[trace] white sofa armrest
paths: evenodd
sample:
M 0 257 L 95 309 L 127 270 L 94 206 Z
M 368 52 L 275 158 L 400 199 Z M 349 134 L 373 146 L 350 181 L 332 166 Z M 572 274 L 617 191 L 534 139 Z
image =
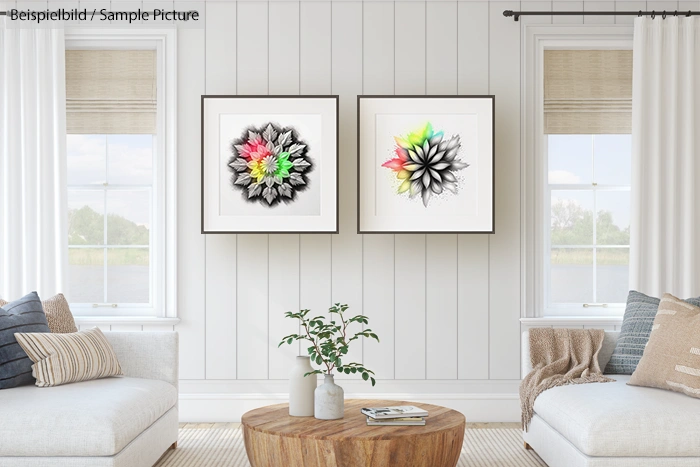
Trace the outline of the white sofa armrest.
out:
M 155 379 L 167 382 L 178 388 L 179 351 L 179 340 L 177 332 L 103 332 L 114 349 L 125 376 L 148 379 Z

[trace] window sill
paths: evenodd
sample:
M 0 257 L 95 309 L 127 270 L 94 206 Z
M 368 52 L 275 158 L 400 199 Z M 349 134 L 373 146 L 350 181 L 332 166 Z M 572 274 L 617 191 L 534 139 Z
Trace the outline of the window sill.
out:
M 149 317 L 127 316 L 74 316 L 74 319 L 77 325 L 97 325 L 102 324 L 109 325 L 113 324 L 122 325 L 176 325 L 180 323 L 180 318 L 162 317 Z
M 622 316 L 543 316 L 545 317 L 529 318 L 520 318 L 520 324 L 527 326 L 548 326 L 571 325 L 601 326 L 610 325 L 621 325 L 623 320 Z

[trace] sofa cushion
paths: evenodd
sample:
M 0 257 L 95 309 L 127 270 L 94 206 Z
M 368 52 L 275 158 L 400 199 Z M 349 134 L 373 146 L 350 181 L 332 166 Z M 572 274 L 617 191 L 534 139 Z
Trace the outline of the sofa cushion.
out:
M 11 442 L 0 442 L 0 456 L 110 456 L 117 453 L 177 403 L 177 390 L 172 384 L 157 380 L 124 377 L 101 379 L 48 388 L 26 386 L 0 391 L 0 440 L 11 440 Z
M 535 413 L 587 456 L 623 457 L 628 456 L 643 457 L 674 456 L 700 456 L 700 400 L 676 393 L 659 389 L 630 386 L 626 384 L 629 379 L 627 375 L 615 375 L 616 382 L 601 384 L 595 383 L 557 387 L 543 392 L 536 401 L 534 407 Z
M 37 386 L 42 387 L 58 386 L 64 384 L 113 376 L 121 376 L 123 373 L 115 352 L 99 328 L 97 327 L 73 333 L 16 333 L 15 337 L 34 364 L 32 368 Z
M 60 293 L 52 297 L 41 301 L 42 306 L 49 326 L 50 332 L 55 333 L 70 333 L 78 331 L 71 311 L 68 303 L 64 295 Z M 0 298 L 0 307 L 4 307 L 8 302 Z
M 34 384 L 35 380 L 32 374 L 32 362 L 15 338 L 15 333 L 22 332 L 31 332 L 46 333 L 50 332 L 41 302 L 36 291 L 31 293 L 19 299 L 0 307 L 0 389 L 12 388 L 24 385 Z
M 630 290 L 628 297 L 620 334 L 612 355 L 607 365 L 604 369 L 604 374 L 622 374 L 631 375 L 635 370 L 642 356 L 650 335 L 655 317 L 659 307 L 660 299 L 648 296 L 640 292 Z M 695 306 L 700 306 L 700 297 L 686 299 L 687 302 Z

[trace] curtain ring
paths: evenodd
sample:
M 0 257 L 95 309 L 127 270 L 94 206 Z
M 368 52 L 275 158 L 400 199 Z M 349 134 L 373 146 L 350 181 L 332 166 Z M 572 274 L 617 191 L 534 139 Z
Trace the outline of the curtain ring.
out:
M 674 13 L 674 17 L 677 17 L 678 15 L 678 10 L 675 10 Z
M 642 10 L 640 9 L 638 13 L 638 17 L 642 17 Z
M 655 10 L 653 10 L 651 14 L 651 18 L 652 20 L 655 19 Z
M 688 14 L 687 12 L 686 17 L 690 17 L 692 16 L 691 14 L 691 10 L 688 10 Z
M 662 15 L 662 19 L 666 19 L 666 10 L 664 10 Z

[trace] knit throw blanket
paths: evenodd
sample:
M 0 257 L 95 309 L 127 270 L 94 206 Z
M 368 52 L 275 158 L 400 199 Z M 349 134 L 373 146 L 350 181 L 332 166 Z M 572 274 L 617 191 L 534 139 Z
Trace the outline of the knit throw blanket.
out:
M 596 329 L 568 329 L 534 328 L 529 330 L 530 357 L 533 370 L 525 376 L 520 386 L 521 418 L 523 430 L 526 432 L 533 415 L 533 409 L 536 398 L 545 390 L 558 386 L 598 382 L 611 382 L 615 380 L 603 376 L 598 361 L 598 356 L 604 337 L 604 330 Z

